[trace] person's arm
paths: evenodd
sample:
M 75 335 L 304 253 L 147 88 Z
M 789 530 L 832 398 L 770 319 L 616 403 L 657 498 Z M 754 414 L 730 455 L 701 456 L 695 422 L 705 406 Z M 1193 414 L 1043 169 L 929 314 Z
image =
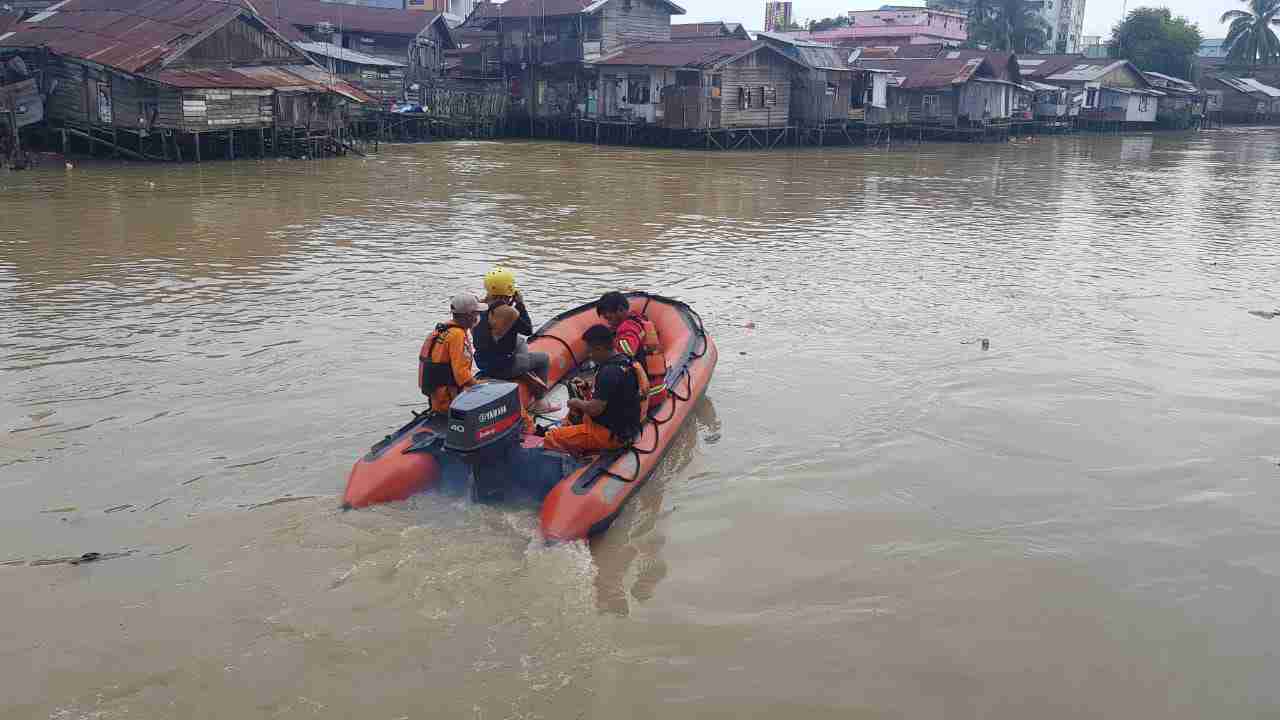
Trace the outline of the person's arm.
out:
M 475 384 L 475 378 L 473 372 L 473 358 L 468 346 L 466 331 L 450 333 L 448 348 L 449 352 L 449 359 L 455 379 L 461 388 L 466 388 Z
M 605 412 L 609 398 L 613 395 L 620 381 L 620 369 L 616 366 L 611 365 L 601 369 L 597 375 L 595 389 L 591 400 L 569 400 L 570 409 L 579 411 L 591 417 L 598 417 Z
M 570 410 L 577 411 L 594 418 L 599 416 L 604 413 L 607 407 L 607 403 L 603 400 L 599 399 L 586 400 L 574 399 L 568 400 L 568 407 Z
M 515 306 L 518 311 L 519 315 L 518 319 L 515 324 L 515 329 L 518 334 L 526 336 L 530 336 L 534 334 L 533 322 L 521 295 L 518 292 L 515 298 Z

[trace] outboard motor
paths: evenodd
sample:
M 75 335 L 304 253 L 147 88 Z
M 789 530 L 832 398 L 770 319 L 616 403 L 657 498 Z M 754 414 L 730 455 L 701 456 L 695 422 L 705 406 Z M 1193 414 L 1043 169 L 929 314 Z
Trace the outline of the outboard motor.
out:
M 479 502 L 495 502 L 503 499 L 514 472 L 513 463 L 516 459 L 523 428 L 519 388 L 515 383 L 493 382 L 475 386 L 461 393 L 452 403 L 449 410 L 446 448 L 458 454 L 471 469 L 473 480 L 472 499 Z

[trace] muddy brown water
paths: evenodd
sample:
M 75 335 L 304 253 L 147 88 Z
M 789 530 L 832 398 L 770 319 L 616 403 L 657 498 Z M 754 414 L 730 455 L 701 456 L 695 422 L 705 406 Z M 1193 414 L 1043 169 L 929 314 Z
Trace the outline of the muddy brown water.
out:
M 1247 718 L 1280 715 L 1280 465 L 1280 321 L 1250 312 L 1280 310 L 1280 133 L 1240 129 L 1187 136 L 1070 137 L 1000 145 L 716 154 L 545 144 L 461 143 L 390 147 L 373 159 L 164 167 L 93 165 L 0 175 L 0 559 L 0 718 L 844 718 Z M 476 507 L 430 494 L 398 506 L 342 514 L 335 500 L 352 460 L 416 409 L 415 353 L 452 292 L 472 288 L 494 261 L 516 268 L 537 320 L 619 285 L 685 298 L 702 312 L 723 354 L 711 391 L 661 469 L 606 536 L 592 545 L 541 546 L 532 509 Z M 88 552 L 131 554 L 80 565 L 31 563 Z

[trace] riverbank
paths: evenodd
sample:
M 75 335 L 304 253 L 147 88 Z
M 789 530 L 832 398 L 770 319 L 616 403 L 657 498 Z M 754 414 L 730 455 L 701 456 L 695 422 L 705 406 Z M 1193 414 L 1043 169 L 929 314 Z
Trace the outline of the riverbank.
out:
M 0 612 L 16 621 L 0 641 L 0 719 L 43 717 L 612 717 L 890 717 L 1009 720 L 1123 716 L 1186 719 L 1271 716 L 1280 711 L 1272 628 L 1280 628 L 1280 492 L 1275 416 L 1280 328 L 1275 228 L 1280 227 L 1278 131 L 1230 129 L 1182 135 L 1067 135 L 1013 143 L 927 143 L 903 152 L 840 148 L 714 153 L 549 142 L 477 141 L 385 146 L 368 159 L 160 164 L 47 164 L 0 182 L 0 327 L 0 548 Z M 698 419 L 664 468 L 598 543 L 545 548 L 535 540 L 535 509 L 478 507 L 435 493 L 379 510 L 339 513 L 337 498 L 353 460 L 421 407 L 413 376 L 423 337 L 495 262 L 515 270 L 536 323 L 611 288 L 659 289 L 700 309 L 722 357 Z M 32 565 L 94 552 L 99 561 Z

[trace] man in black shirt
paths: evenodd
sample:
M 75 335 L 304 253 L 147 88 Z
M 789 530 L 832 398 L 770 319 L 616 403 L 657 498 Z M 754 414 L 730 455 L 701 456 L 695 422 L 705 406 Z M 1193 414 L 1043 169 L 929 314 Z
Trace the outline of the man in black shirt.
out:
M 558 427 L 547 432 L 544 445 L 548 449 L 577 454 L 587 454 L 621 447 L 632 441 L 641 430 L 642 416 L 642 399 L 647 391 L 647 380 L 642 369 L 627 356 L 613 351 L 614 332 L 606 325 L 595 325 L 587 330 L 583 337 L 588 347 L 588 355 L 599 367 L 589 399 L 574 399 L 569 401 L 570 410 L 582 416 L 582 423 Z

